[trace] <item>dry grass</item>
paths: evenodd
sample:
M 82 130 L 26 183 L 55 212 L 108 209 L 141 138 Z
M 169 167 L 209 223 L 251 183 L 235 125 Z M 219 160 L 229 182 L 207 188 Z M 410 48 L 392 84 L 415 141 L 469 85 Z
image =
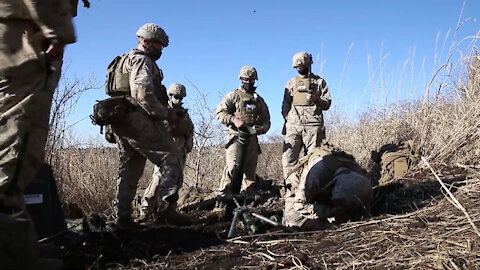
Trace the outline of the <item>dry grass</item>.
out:
M 439 71 L 426 88 L 424 100 L 401 102 L 370 110 L 363 114 L 357 122 L 345 121 L 343 115 L 330 115 L 327 127 L 328 140 L 354 155 L 364 168 L 369 166 L 370 152 L 385 144 L 411 139 L 418 143 L 419 151 L 429 161 L 433 168 L 459 166 L 470 168 L 468 177 L 453 195 L 466 212 L 463 212 L 450 202 L 451 197 L 434 201 L 425 207 L 407 214 L 376 217 L 366 221 L 345 224 L 334 229 L 317 232 L 292 234 L 279 233 L 242 237 L 231 240 L 229 244 L 201 250 L 179 256 L 162 257 L 147 267 L 176 269 L 199 268 L 215 268 L 221 265 L 247 269 L 265 268 L 314 269 L 477 269 L 480 264 L 480 247 L 474 226 L 480 221 L 480 186 L 479 171 L 468 164 L 478 164 L 480 158 L 480 58 L 473 49 L 471 54 L 461 57 L 458 64 L 447 63 L 444 67 L 450 67 L 440 78 Z M 75 203 L 87 213 L 98 212 L 110 214 L 116 184 L 114 180 L 118 160 L 116 149 L 90 147 L 83 149 L 64 149 L 55 151 L 54 167 L 64 203 Z M 224 149 L 219 144 L 223 139 L 221 133 L 211 133 L 219 128 L 213 120 L 212 110 L 205 107 L 207 102 L 200 106 L 193 114 L 197 113 L 195 150 L 188 156 L 184 184 L 205 191 L 211 191 L 217 187 L 224 165 Z M 258 174 L 263 178 L 280 180 L 282 176 L 281 157 L 281 143 L 273 138 L 271 143 L 263 144 L 263 151 L 258 164 Z M 152 168 L 149 164 L 141 181 L 142 185 L 150 178 Z M 432 176 L 427 174 L 421 181 L 433 180 Z M 200 95 L 200 100 L 205 101 L 205 97 Z
M 425 208 L 408 214 L 376 218 L 368 221 L 348 223 L 332 230 L 296 234 L 274 233 L 270 234 L 238 237 L 228 241 L 233 244 L 193 252 L 177 261 L 175 257 L 163 258 L 154 265 L 160 268 L 179 269 L 194 269 L 198 267 L 207 269 L 216 265 L 228 265 L 226 261 L 236 257 L 238 269 L 381 269 L 476 269 L 480 263 L 480 247 L 477 236 L 465 216 L 447 200 L 442 200 Z M 469 178 L 456 193 L 456 198 L 467 210 L 474 222 L 480 221 L 480 211 L 477 206 L 480 202 L 478 194 L 480 187 L 480 178 Z

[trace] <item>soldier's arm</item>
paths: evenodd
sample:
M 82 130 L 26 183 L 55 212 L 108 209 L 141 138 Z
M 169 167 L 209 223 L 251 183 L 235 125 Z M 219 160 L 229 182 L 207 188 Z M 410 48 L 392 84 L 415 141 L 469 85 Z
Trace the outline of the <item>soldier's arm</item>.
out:
M 327 110 L 330 108 L 331 102 L 331 98 L 328 87 L 326 84 L 325 80 L 321 79 L 320 78 L 321 83 L 319 84 L 319 88 L 317 92 L 317 96 L 318 98 L 315 103 L 316 103 L 316 106 L 322 110 Z
M 286 119 L 289 112 L 290 111 L 293 99 L 292 92 L 292 81 L 288 81 L 284 91 L 284 96 L 282 104 L 282 115 L 284 119 Z
M 160 102 L 156 96 L 155 92 L 155 88 L 153 80 L 153 71 L 156 67 L 145 57 L 133 57 L 132 62 L 132 66 L 129 79 L 132 97 L 147 113 L 155 118 L 160 119 L 167 119 L 168 115 L 168 108 Z
M 235 96 L 234 91 L 233 91 L 229 93 L 222 99 L 217 107 L 215 114 L 218 121 L 225 125 L 232 125 L 233 123 L 234 114 L 235 108 Z
M 187 154 L 188 153 L 190 153 L 193 148 L 193 141 L 194 129 L 194 125 L 190 117 L 189 116 L 188 111 L 186 114 L 186 119 L 188 123 L 189 127 L 189 131 L 185 139 L 185 145 Z
M 45 38 L 53 42 L 57 42 L 63 45 L 74 43 L 76 41 L 74 31 L 72 20 L 72 9 L 70 5 L 70 1 L 64 0 L 44 0 L 40 1 L 30 0 L 23 0 L 23 2 L 27 8 L 33 21 L 41 30 Z
M 270 128 L 271 125 L 270 116 L 267 104 L 265 102 L 262 97 L 261 101 L 262 107 L 260 112 L 261 114 L 261 121 L 262 123 L 258 132 L 257 130 L 257 134 L 263 134 L 267 133 Z

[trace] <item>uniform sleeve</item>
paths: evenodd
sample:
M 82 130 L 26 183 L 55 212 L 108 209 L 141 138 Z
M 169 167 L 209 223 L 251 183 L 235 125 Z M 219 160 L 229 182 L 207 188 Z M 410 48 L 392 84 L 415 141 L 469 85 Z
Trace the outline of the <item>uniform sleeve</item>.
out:
M 262 123 L 260 127 L 261 130 L 260 133 L 263 134 L 267 133 L 270 128 L 271 125 L 270 116 L 267 104 L 265 102 L 262 97 L 261 102 L 262 106 L 261 111 L 261 121 Z
M 317 93 L 319 98 L 317 102 L 316 101 L 316 106 L 322 110 L 327 110 L 330 108 L 331 104 L 331 98 L 328 87 L 326 84 L 325 80 L 321 79 L 320 78 L 321 82 L 319 85 L 319 90 Z
M 166 119 L 168 115 L 168 108 L 160 102 L 155 93 L 155 88 L 153 79 L 155 66 L 152 62 L 151 64 L 146 57 L 133 57 L 132 61 L 132 65 L 130 73 L 130 79 L 129 79 L 132 96 L 138 104 L 140 106 L 150 115 L 159 119 Z
M 188 126 L 189 131 L 186 137 L 185 138 L 185 142 L 186 152 L 189 153 L 190 153 L 193 148 L 193 143 L 194 129 L 194 125 L 187 111 L 186 117 L 189 127 Z
M 231 124 L 234 117 L 235 107 L 235 95 L 233 90 L 232 92 L 228 93 L 220 102 L 217 107 L 215 114 L 218 121 L 227 126 Z
M 290 80 L 285 87 L 284 94 L 284 96 L 282 104 L 282 115 L 284 119 L 286 119 L 289 112 L 290 111 L 293 99 L 292 92 L 292 83 Z
M 75 43 L 75 37 L 72 19 L 72 11 L 70 1 L 66 0 L 23 0 L 24 3 L 28 10 L 33 21 L 41 30 L 45 38 L 57 40 L 63 44 Z

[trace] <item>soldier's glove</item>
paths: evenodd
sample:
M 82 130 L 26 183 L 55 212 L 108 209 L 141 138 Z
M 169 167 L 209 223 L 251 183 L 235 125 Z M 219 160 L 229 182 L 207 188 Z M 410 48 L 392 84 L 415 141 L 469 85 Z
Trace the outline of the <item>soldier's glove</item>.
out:
M 260 135 L 263 134 L 263 128 L 260 126 L 256 125 L 252 128 L 254 128 L 255 132 L 256 135 Z

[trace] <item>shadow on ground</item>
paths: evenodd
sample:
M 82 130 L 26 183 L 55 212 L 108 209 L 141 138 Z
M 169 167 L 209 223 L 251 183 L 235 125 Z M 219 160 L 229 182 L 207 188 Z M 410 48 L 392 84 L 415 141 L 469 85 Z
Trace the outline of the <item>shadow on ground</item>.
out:
M 371 211 L 372 216 L 377 216 L 387 214 L 395 215 L 396 214 L 402 214 L 415 211 L 422 208 L 443 197 L 445 192 L 437 180 L 402 179 L 402 180 L 382 186 L 378 186 L 374 187 L 374 193 Z M 457 190 L 463 183 L 466 178 L 465 176 L 453 176 L 442 180 L 445 185 L 453 192 Z
M 107 232 L 89 233 L 82 236 L 71 234 L 64 236 L 62 246 L 64 255 L 64 259 L 67 265 L 66 269 L 102 269 L 109 268 L 127 264 L 134 259 L 141 264 L 142 260 L 148 260 L 161 258 L 163 256 L 182 253 L 210 247 L 224 243 L 224 241 L 211 232 L 205 232 L 189 228 L 159 227 L 157 228 L 147 228 L 134 232 Z

